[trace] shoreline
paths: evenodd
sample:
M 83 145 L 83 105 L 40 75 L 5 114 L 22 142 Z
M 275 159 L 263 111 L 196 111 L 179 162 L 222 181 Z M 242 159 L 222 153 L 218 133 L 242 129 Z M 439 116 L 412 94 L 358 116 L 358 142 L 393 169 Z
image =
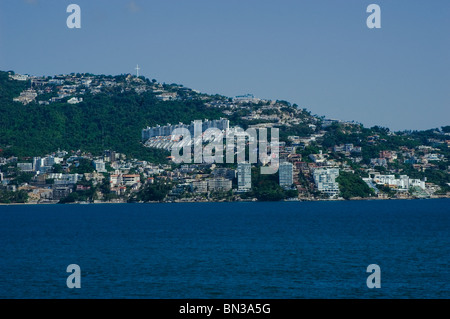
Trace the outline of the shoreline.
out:
M 148 202 L 135 202 L 131 203 L 127 202 L 79 202 L 60 204 L 57 202 L 40 202 L 18 203 L 0 203 L 0 206 L 32 205 L 85 205 L 108 204 L 164 204 L 187 203 L 227 203 L 250 202 L 254 203 L 275 202 L 275 201 L 244 200 L 236 201 L 205 201 L 183 200 L 178 200 L 176 201 L 166 201 L 158 202 L 160 201 Z M 441 199 L 450 199 L 450 196 L 443 195 L 441 196 L 430 197 L 422 198 L 364 198 L 338 199 L 326 199 L 292 200 L 288 200 L 276 201 L 279 202 L 325 202 L 334 202 L 357 201 L 377 201 L 400 200 L 418 200 Z

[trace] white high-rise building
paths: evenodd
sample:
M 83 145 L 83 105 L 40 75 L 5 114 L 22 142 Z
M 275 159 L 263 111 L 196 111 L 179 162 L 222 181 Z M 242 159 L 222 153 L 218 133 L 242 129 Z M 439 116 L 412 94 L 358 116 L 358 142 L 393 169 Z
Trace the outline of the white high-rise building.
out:
M 202 120 L 195 120 L 190 123 L 192 124 L 186 124 L 180 123 L 176 125 L 169 124 L 169 123 L 165 126 L 156 125 L 155 127 L 148 127 L 142 130 L 141 136 L 143 141 L 145 141 L 153 137 L 162 136 L 170 136 L 175 129 L 180 128 L 184 128 L 188 129 L 192 137 L 194 136 L 195 130 L 200 133 L 204 132 L 209 128 L 217 128 L 223 131 L 229 130 L 229 120 L 224 118 L 220 118 L 219 120 L 205 120 L 203 123 Z
M 399 189 L 397 190 L 402 190 L 406 191 L 407 190 L 411 187 L 421 187 L 419 188 L 424 189 L 426 188 L 425 183 L 425 181 L 421 181 L 420 179 L 411 179 L 406 175 L 400 175 L 399 178 L 396 178 L 395 175 L 382 175 L 378 174 L 374 176 L 373 180 L 376 184 L 383 185 L 388 185 L 389 187 L 393 187 Z
M 33 157 L 33 170 L 37 172 L 38 171 L 40 171 L 41 167 L 45 166 L 45 159 L 40 157 Z
M 248 191 L 252 188 L 251 181 L 251 164 L 249 163 L 239 163 L 237 166 L 238 186 L 238 190 L 241 191 Z
M 283 187 L 291 187 L 293 183 L 293 164 L 288 162 L 284 162 L 279 165 L 279 185 Z
M 315 183 L 319 191 L 329 195 L 330 197 L 334 197 L 338 196 L 339 192 L 339 185 L 335 180 L 339 175 L 339 168 L 319 168 L 314 170 L 314 174 L 313 175 Z
M 98 173 L 107 172 L 106 168 L 105 167 L 105 162 L 104 164 L 103 160 L 96 160 L 92 162 L 94 163 L 93 164 L 95 169 Z

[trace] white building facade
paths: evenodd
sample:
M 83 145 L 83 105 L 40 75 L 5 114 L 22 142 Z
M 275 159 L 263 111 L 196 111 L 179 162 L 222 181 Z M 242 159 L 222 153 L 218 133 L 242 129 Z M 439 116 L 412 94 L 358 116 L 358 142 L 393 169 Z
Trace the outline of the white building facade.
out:
M 339 176 L 339 168 L 319 168 L 314 170 L 313 177 L 314 177 L 314 181 L 319 191 L 328 195 L 331 197 L 337 197 L 339 194 L 339 186 L 335 179 Z

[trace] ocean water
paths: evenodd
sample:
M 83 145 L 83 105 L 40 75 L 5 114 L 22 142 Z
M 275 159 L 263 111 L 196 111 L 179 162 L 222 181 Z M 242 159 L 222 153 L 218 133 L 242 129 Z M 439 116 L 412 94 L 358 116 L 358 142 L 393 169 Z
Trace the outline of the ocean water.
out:
M 330 202 L 224 203 L 114 204 L 76 205 L 30 205 L 0 206 L 0 298 L 254 298 L 258 299 L 327 298 L 450 298 L 450 199 L 432 200 L 348 201 Z M 66 267 L 71 264 L 78 264 L 81 270 L 81 289 L 68 289 Z M 381 288 L 369 289 L 365 283 L 369 274 L 366 270 L 369 264 L 378 264 L 381 270 Z

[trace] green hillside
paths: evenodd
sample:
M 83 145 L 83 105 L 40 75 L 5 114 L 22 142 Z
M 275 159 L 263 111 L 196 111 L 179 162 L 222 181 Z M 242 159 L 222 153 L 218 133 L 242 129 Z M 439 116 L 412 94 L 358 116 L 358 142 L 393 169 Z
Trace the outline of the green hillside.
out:
M 0 72 L 0 149 L 3 149 L 2 156 L 39 156 L 58 149 L 88 151 L 94 153 L 99 153 L 106 149 L 110 149 L 146 160 L 163 161 L 169 153 L 159 150 L 144 148 L 140 142 L 141 130 L 148 125 L 184 122 L 188 123 L 192 120 L 205 118 L 216 119 L 223 115 L 216 109 L 207 109 L 201 100 L 179 101 L 158 101 L 150 91 L 138 95 L 135 91 L 121 92 L 120 88 L 107 93 L 100 93 L 93 95 L 88 93 L 83 96 L 83 102 L 78 104 L 58 103 L 52 103 L 48 105 L 40 105 L 34 102 L 26 105 L 11 101 L 30 83 L 10 80 L 7 72 Z

